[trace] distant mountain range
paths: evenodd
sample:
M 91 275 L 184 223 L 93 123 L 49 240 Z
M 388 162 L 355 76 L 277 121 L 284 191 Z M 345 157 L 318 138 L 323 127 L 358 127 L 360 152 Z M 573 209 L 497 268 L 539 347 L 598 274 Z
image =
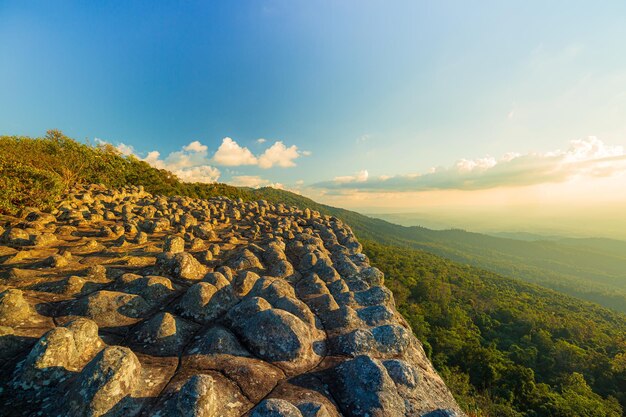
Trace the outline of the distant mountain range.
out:
M 525 233 L 506 233 L 496 236 L 455 229 L 445 230 L 434 230 L 417 226 L 403 226 L 350 211 L 317 203 L 310 199 L 290 192 L 268 188 L 251 191 L 260 198 L 314 209 L 341 218 L 349 224 L 359 238 L 373 240 L 379 243 L 420 249 L 454 261 L 476 266 L 508 276 L 531 282 L 626 313 L 626 241 L 602 238 L 568 238 L 555 236 L 547 237 Z

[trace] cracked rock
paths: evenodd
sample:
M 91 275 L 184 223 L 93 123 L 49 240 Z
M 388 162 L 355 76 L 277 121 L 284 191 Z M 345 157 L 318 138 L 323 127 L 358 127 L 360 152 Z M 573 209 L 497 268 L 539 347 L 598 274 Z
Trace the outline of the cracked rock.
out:
M 242 201 L 221 196 L 204 199 L 150 195 L 141 187 L 108 188 L 94 183 L 69 189 L 50 214 L 25 207 L 20 217 L 4 216 L 0 231 L 0 253 L 6 270 L 0 288 L 0 414 L 9 416 L 208 417 L 294 416 L 299 417 L 418 417 L 465 417 L 395 307 L 392 293 L 384 286 L 384 273 L 371 265 L 351 229 L 340 220 L 308 209 L 264 201 Z

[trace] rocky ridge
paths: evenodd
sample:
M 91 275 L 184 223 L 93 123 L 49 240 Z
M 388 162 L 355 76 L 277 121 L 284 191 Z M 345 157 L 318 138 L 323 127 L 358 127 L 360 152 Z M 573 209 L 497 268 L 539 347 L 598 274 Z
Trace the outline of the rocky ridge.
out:
M 25 208 L 19 217 L 5 217 L 0 232 L 0 396 L 3 415 L 14 416 L 291 416 L 295 417 L 464 416 L 408 326 L 395 309 L 392 293 L 384 286 L 384 274 L 372 266 L 349 227 L 336 218 L 265 201 L 247 202 L 218 198 L 207 200 L 154 196 L 135 186 L 114 190 L 95 185 L 70 191 L 51 214 Z

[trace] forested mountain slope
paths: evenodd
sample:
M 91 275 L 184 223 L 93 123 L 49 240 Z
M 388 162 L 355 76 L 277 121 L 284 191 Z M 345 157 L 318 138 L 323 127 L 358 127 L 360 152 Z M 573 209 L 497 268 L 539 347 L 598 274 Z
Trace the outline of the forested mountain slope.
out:
M 398 307 L 428 351 L 434 364 L 467 411 L 483 416 L 564 416 L 620 416 L 626 400 L 626 316 L 532 284 L 527 284 L 470 266 L 460 264 L 417 250 L 364 241 L 364 248 L 372 263 L 386 273 L 386 283 L 394 293 Z

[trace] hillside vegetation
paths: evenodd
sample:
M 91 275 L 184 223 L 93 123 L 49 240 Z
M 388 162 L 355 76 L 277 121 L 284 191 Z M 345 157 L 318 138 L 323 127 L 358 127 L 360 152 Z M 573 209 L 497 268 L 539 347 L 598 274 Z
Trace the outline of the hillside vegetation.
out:
M 57 199 L 64 190 L 73 185 L 97 183 L 112 187 L 119 187 L 129 185 L 143 185 L 149 193 L 167 195 L 182 195 L 200 198 L 207 198 L 218 195 L 225 195 L 233 198 L 244 197 L 251 198 L 250 193 L 243 189 L 222 184 L 192 184 L 180 182 L 170 171 L 157 169 L 132 156 L 123 157 L 112 145 L 91 146 L 77 142 L 67 137 L 60 132 L 52 130 L 43 138 L 4 136 L 0 137 L 0 212 L 13 213 L 23 206 L 31 206 L 46 210 Z
M 621 416 L 626 401 L 626 318 L 622 315 L 537 286 L 506 278 L 474 267 L 458 264 L 418 250 L 383 245 L 370 241 L 363 241 L 365 251 L 370 257 L 372 264 L 386 272 L 386 284 L 394 293 L 398 308 L 408 321 L 462 406 L 469 411 L 482 416 L 523 416 L 527 417 L 576 416 Z
M 531 242 L 493 237 L 456 230 L 436 231 L 418 227 L 403 227 L 353 212 L 320 204 L 297 194 L 271 188 L 251 189 L 218 184 L 185 184 L 168 171 L 156 169 L 136 158 L 123 156 L 112 146 L 90 146 L 73 141 L 57 131 L 50 131 L 45 138 L 0 137 L 0 212 L 15 213 L 27 205 L 47 210 L 66 188 L 77 183 L 101 183 L 108 186 L 141 185 L 150 193 L 205 198 L 220 195 L 247 200 L 265 199 L 271 202 L 310 208 L 340 218 L 348 223 L 362 242 L 373 264 L 386 272 L 388 285 L 394 291 L 399 309 L 404 315 L 462 405 L 474 416 L 557 417 L 588 416 L 619 417 L 626 406 L 626 319 L 623 315 L 538 286 L 503 277 L 496 273 L 533 282 L 626 312 L 626 255 L 616 246 L 597 241 Z

